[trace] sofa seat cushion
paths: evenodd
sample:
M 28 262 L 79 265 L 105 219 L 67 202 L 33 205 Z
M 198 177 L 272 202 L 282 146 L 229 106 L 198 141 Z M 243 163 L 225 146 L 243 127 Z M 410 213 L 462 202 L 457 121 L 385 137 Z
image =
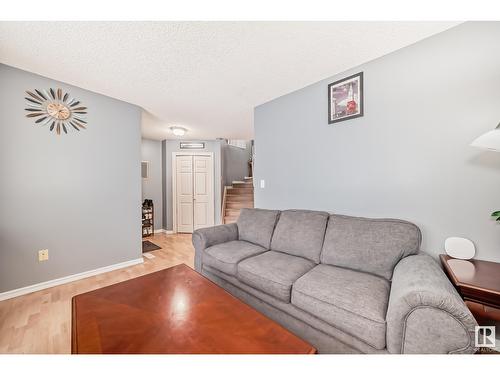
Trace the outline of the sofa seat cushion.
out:
M 390 283 L 383 278 L 370 274 L 329 265 L 320 264 L 300 278 L 293 285 L 291 300 L 292 304 L 316 317 L 378 349 L 383 349 L 386 345 L 386 313 L 390 288 Z
M 282 301 L 289 303 L 291 298 L 291 289 L 294 282 L 314 267 L 314 263 L 306 259 L 274 251 L 267 252 L 247 259 L 238 264 L 237 278 L 244 283 L 268 294 Z
M 244 241 L 235 240 L 212 246 L 204 250 L 203 257 L 203 263 L 229 275 L 236 275 L 237 269 L 237 264 L 241 261 L 249 257 L 263 253 L 267 250 L 260 246 Z

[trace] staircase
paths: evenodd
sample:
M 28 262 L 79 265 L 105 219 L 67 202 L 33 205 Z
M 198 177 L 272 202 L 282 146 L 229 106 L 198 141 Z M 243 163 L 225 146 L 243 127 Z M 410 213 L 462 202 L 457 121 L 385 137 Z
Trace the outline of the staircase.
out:
M 254 194 L 253 181 L 252 177 L 245 177 L 245 181 L 233 181 L 232 186 L 225 186 L 224 192 L 222 212 L 223 222 L 225 224 L 236 222 L 239 216 L 241 208 L 254 208 Z

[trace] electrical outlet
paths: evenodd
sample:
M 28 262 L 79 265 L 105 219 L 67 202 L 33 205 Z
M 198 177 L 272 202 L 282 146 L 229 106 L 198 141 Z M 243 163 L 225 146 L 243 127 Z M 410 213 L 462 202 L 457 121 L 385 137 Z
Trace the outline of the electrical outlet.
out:
M 46 261 L 49 259 L 49 251 L 48 249 L 45 249 L 38 251 L 38 258 L 39 262 Z
M 261 189 L 265 188 L 265 180 L 261 179 L 260 182 L 260 188 L 263 188 Z

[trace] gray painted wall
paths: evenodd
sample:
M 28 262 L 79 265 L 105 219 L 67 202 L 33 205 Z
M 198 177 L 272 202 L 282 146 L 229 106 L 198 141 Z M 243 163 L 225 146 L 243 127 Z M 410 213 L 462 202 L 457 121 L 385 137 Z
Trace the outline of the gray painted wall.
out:
M 0 65 L 0 278 L 0 292 L 5 291 L 134 259 L 141 258 L 140 205 L 141 201 L 140 172 L 140 109 L 133 105 L 4 65 Z M 46 128 L 34 125 L 34 121 L 25 117 L 25 89 L 59 87 L 69 92 L 88 107 L 88 130 L 57 137 Z M 49 261 L 38 263 L 38 250 L 49 248 Z
M 154 224 L 155 230 L 162 229 L 163 227 L 163 203 L 162 180 L 162 171 L 163 167 L 162 156 L 162 142 L 160 141 L 146 139 L 142 139 L 141 144 L 141 149 L 142 161 L 149 161 L 149 179 L 142 179 L 142 199 L 152 199 L 154 206 Z
M 266 179 L 265 189 L 256 188 L 255 197 L 256 206 L 268 208 L 310 208 L 351 215 L 402 218 L 415 222 L 423 231 L 423 250 L 435 255 L 443 251 L 445 237 L 462 236 L 472 239 L 477 247 L 477 258 L 500 261 L 500 226 L 489 218 L 490 212 L 500 208 L 500 153 L 482 151 L 468 145 L 473 139 L 496 126 L 500 120 L 500 22 L 490 23 L 467 23 L 375 60 L 264 104 L 255 109 L 255 186 L 259 186 L 258 180 Z M 365 117 L 331 125 L 327 123 L 327 84 L 360 71 L 364 72 L 365 98 Z
M 166 230 L 173 230 L 173 225 L 172 172 L 172 152 L 192 151 L 196 150 L 184 150 L 180 149 L 180 141 L 176 140 L 166 140 L 162 142 L 164 150 L 165 182 L 164 187 L 166 205 L 164 212 L 164 224 Z M 212 141 L 202 140 L 205 144 L 205 149 L 195 151 L 206 152 L 214 152 L 214 190 L 215 200 L 214 204 L 215 224 L 221 224 L 221 207 L 222 201 L 221 186 L 222 182 L 221 159 L 221 141 L 216 140 Z
M 223 171 L 224 181 L 227 186 L 231 185 L 232 181 L 239 180 L 243 180 L 243 178 L 249 175 L 248 161 L 251 159 L 251 141 L 246 141 L 247 148 L 243 149 L 229 145 L 224 141 L 222 144 Z

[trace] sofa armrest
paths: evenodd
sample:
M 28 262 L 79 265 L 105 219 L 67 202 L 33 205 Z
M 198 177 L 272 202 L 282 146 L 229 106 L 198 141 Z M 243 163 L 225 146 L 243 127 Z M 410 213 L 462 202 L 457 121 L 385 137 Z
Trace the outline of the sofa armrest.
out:
M 453 286 L 449 281 L 439 265 L 428 255 L 421 254 L 403 258 L 397 265 L 394 270 L 387 314 L 387 348 L 390 353 L 471 353 L 476 351 L 474 344 L 474 328 L 477 324 L 474 318 Z
M 219 225 L 217 226 L 198 229 L 193 232 L 192 238 L 192 242 L 195 249 L 195 258 L 194 262 L 195 268 L 198 272 L 201 272 L 202 258 L 203 251 L 207 248 L 214 245 L 238 239 L 238 228 L 236 223 L 230 223 L 232 224 Z

